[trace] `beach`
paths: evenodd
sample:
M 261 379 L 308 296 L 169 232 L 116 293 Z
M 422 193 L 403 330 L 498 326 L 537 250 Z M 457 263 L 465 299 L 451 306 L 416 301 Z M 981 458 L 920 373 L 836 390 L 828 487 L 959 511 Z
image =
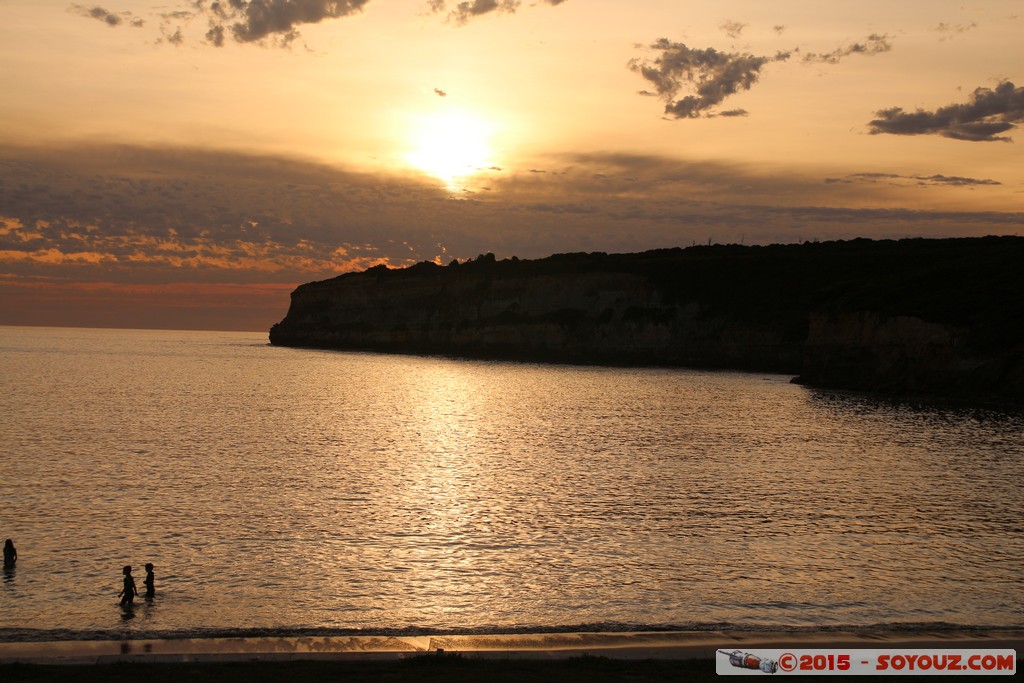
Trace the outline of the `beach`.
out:
M 490 680 L 559 680 L 584 676 L 592 681 L 710 680 L 715 675 L 716 652 L 763 650 L 819 650 L 884 649 L 900 652 L 919 650 L 1013 650 L 1019 655 L 1024 649 L 1024 630 L 891 631 L 869 630 L 799 632 L 759 631 L 491 634 L 486 635 L 344 636 L 302 636 L 12 642 L 0 643 L 0 671 L 8 681 L 66 680 L 193 680 L 269 680 L 287 676 L 304 680 Z

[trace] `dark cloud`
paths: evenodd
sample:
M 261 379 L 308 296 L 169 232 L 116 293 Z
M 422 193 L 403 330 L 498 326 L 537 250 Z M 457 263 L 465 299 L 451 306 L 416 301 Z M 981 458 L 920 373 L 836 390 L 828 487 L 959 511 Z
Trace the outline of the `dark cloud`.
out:
M 82 5 L 74 4 L 70 9 L 77 14 L 86 17 L 98 20 L 112 27 L 119 26 L 126 23 L 134 27 L 142 27 L 144 23 L 143 19 L 135 18 L 130 11 L 127 11 L 115 13 L 98 6 L 88 7 Z
M 914 112 L 907 112 L 898 107 L 876 111 L 877 118 L 869 123 L 871 134 L 918 135 L 937 135 L 953 139 L 969 141 L 1011 141 L 1010 137 L 1000 135 L 1015 128 L 1018 123 L 1024 122 L 1024 87 L 1016 87 L 1012 82 L 1004 81 L 995 88 L 977 88 L 972 94 L 969 103 L 948 105 L 931 112 L 919 109 Z
M 913 185 L 924 186 L 963 187 L 986 186 L 1000 186 L 1001 182 L 990 179 L 979 179 L 957 176 L 948 176 L 940 174 L 934 174 L 929 176 L 919 175 L 903 175 L 888 173 L 875 173 L 850 174 L 842 178 L 828 178 L 824 181 L 829 184 L 840 183 L 881 183 L 902 186 Z
M 210 24 L 206 39 L 215 46 L 222 46 L 228 33 L 238 42 L 245 43 L 256 42 L 272 39 L 283 45 L 289 45 L 299 36 L 298 27 L 307 24 L 315 24 L 325 20 L 343 17 L 360 11 L 369 0 L 214 0 L 208 3 L 204 0 L 193 0 L 193 6 L 208 17 Z
M 718 27 L 728 36 L 732 38 L 738 38 L 747 24 L 733 20 L 724 20 Z
M 890 51 L 892 46 L 888 35 L 872 34 L 863 41 L 839 48 L 828 53 L 809 53 L 804 55 L 803 63 L 825 63 L 834 64 L 851 55 L 873 55 Z
M 779 53 L 773 57 L 756 56 L 748 54 L 719 52 L 713 48 L 693 49 L 684 44 L 661 39 L 649 47 L 661 53 L 652 63 L 635 59 L 630 62 L 629 67 L 655 86 L 655 92 L 642 91 L 642 94 L 655 95 L 666 101 L 665 113 L 676 118 L 697 118 L 710 115 L 710 110 L 732 95 L 749 89 L 759 80 L 761 69 L 768 63 L 788 59 L 790 53 Z M 688 88 L 693 94 L 677 99 L 679 92 Z M 733 110 L 732 116 L 742 110 Z
M 225 29 L 223 25 L 211 25 L 205 36 L 208 42 L 217 47 L 222 47 L 225 43 Z

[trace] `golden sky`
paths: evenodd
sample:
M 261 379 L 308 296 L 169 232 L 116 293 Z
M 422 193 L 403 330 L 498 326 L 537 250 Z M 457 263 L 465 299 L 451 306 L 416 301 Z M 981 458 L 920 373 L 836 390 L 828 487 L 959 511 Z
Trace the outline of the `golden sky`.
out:
M 532 258 L 570 251 L 623 252 L 710 242 L 757 244 L 811 240 L 1024 234 L 1024 7 L 1019 0 L 714 1 L 496 0 L 100 0 L 99 4 L 46 0 L 0 0 L 0 323 L 263 329 L 283 317 L 294 285 L 369 266 L 472 258 L 481 253 Z

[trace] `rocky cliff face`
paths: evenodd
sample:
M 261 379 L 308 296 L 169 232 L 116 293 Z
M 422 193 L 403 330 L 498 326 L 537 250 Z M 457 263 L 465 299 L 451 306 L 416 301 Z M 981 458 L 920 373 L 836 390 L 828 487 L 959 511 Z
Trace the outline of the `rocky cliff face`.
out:
M 804 346 L 804 358 L 799 382 L 813 385 L 888 393 L 979 397 L 1020 401 L 1024 396 L 1024 357 L 1019 348 L 985 353 L 970 347 L 971 331 L 966 328 L 929 322 L 906 316 L 884 317 L 872 311 L 835 314 L 811 313 L 808 337 Z
M 492 255 L 443 267 L 429 263 L 393 270 L 382 267 L 303 285 L 294 291 L 288 315 L 269 332 L 272 344 L 601 364 L 647 364 L 727 368 L 800 374 L 799 381 L 813 385 L 883 392 L 965 395 L 1024 401 L 1024 296 L 1017 271 L 1024 260 L 1024 238 L 985 238 L 973 240 L 867 241 L 761 247 L 703 247 L 621 255 L 591 254 L 560 255 L 537 261 L 495 260 Z
M 760 320 L 713 312 L 697 301 L 669 302 L 650 279 L 633 273 L 611 272 L 577 273 L 570 277 L 554 274 L 525 274 L 463 265 L 455 268 L 421 267 L 420 272 L 398 277 L 383 269 L 300 287 L 294 293 L 287 318 L 270 331 L 273 344 L 587 363 L 677 365 L 727 367 L 795 372 L 801 363 L 800 332 L 793 334 L 784 321 Z

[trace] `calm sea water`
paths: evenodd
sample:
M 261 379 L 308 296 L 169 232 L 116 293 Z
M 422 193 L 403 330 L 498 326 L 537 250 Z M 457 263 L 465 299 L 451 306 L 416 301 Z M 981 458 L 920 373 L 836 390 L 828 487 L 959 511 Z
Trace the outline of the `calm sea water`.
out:
M 0 537 L 14 539 L 21 559 L 0 585 L 0 639 L 43 629 L 83 637 L 104 631 L 179 632 L 258 629 L 495 631 L 573 628 L 839 627 L 877 625 L 1023 626 L 1024 622 L 1024 415 L 1018 412 L 894 402 L 798 387 L 785 376 L 656 369 L 606 369 L 271 348 L 263 334 L 0 328 Z M 124 614 L 117 605 L 122 565 L 133 564 L 140 588 L 146 561 L 156 564 L 158 598 Z

